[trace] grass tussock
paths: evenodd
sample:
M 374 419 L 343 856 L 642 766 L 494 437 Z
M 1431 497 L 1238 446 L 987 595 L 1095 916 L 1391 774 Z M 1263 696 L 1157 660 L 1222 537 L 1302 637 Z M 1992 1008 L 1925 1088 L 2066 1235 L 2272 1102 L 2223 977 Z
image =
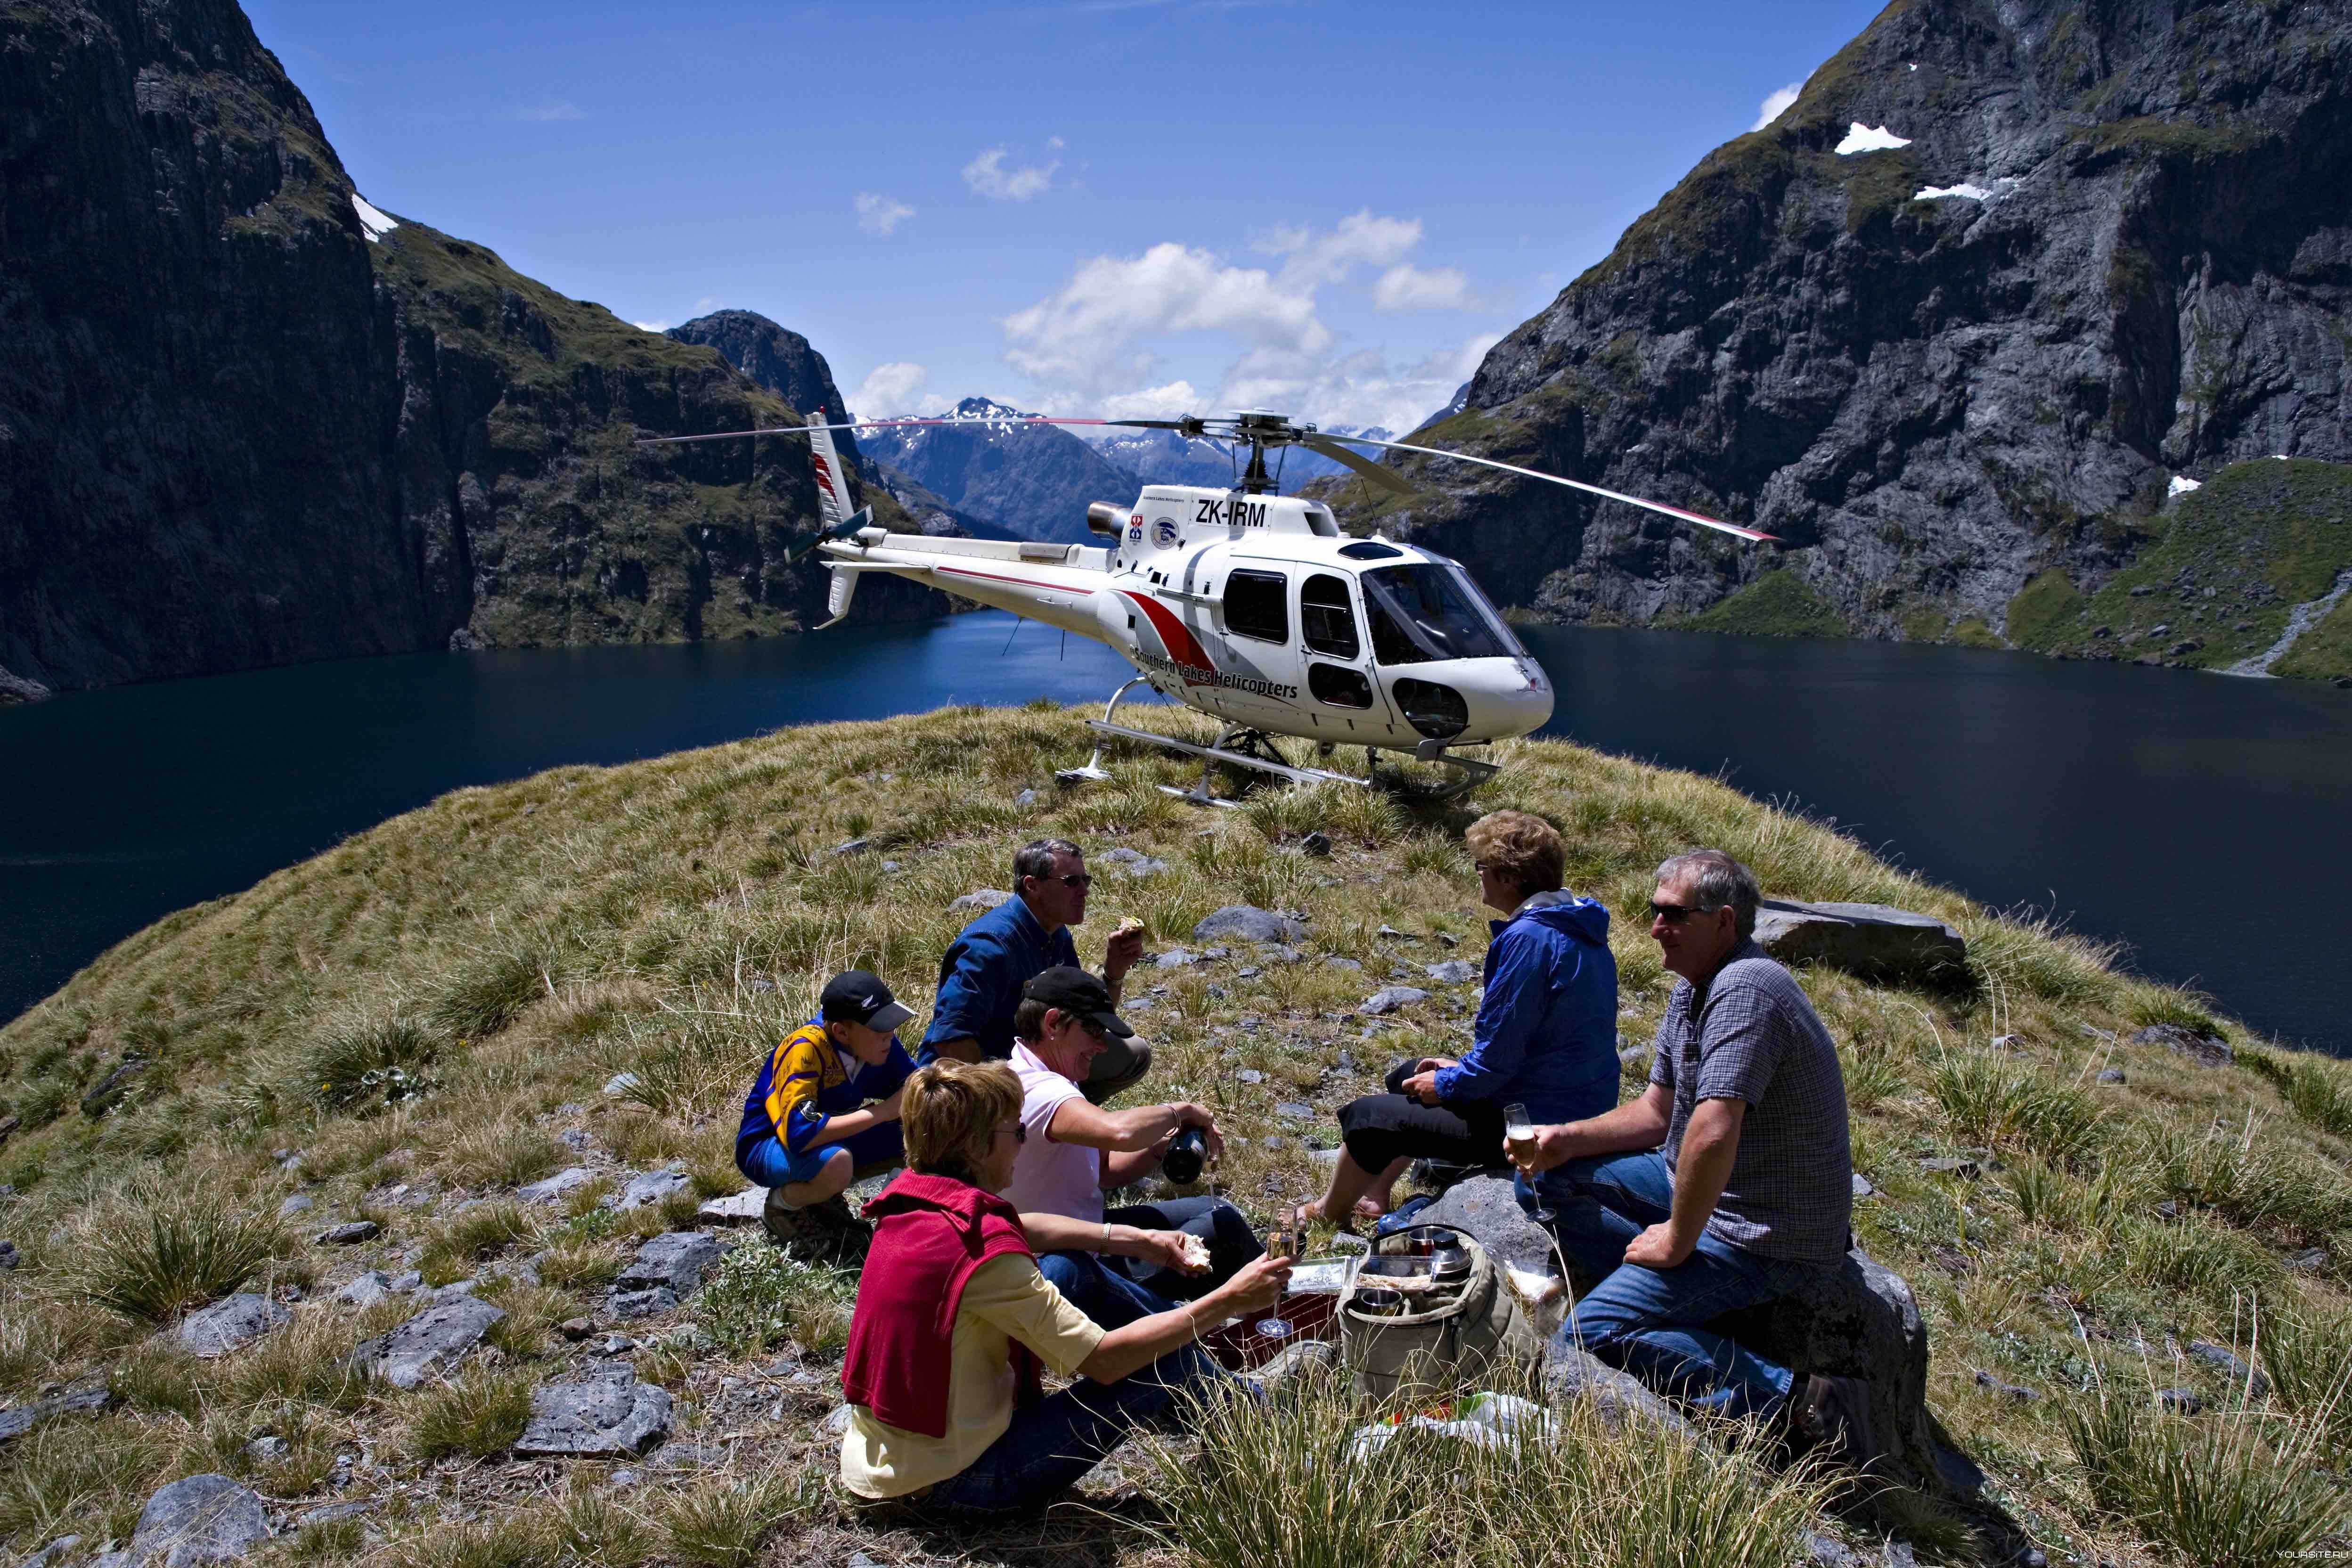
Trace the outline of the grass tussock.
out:
M 406 1448 L 416 1458 L 428 1461 L 447 1457 L 489 1458 L 509 1450 L 520 1436 L 530 1416 L 531 1379 L 520 1373 L 477 1371 L 419 1394 L 410 1407 L 406 1426 Z
M 324 1028 L 299 1058 L 296 1081 L 300 1093 L 328 1110 L 369 1114 L 425 1095 L 439 1085 L 431 1071 L 443 1044 L 441 1037 L 412 1019 L 394 1017 L 342 1023 Z
M 52 1279 L 56 1289 L 127 1318 L 161 1325 L 186 1310 L 205 1305 L 261 1279 L 273 1265 L 294 1252 L 294 1238 L 274 1216 L 254 1212 L 211 1183 L 187 1186 L 142 1173 L 90 1206 L 65 1246 Z
M 1164 1548 L 1211 1568 L 1450 1568 L 1454 1564 L 1528 1568 L 1570 1560 L 1678 1568 L 1755 1568 L 1802 1559 L 1804 1532 L 1832 1492 L 1829 1481 L 1807 1469 L 1776 1473 L 1745 1450 L 1644 1427 L 1621 1433 L 1582 1402 L 1565 1407 L 1550 1433 L 1524 1428 L 1515 1443 L 1484 1446 L 1409 1429 L 1369 1454 L 1355 1449 L 1355 1433 L 1404 1411 L 1364 1408 L 1342 1378 L 1318 1372 L 1265 1410 L 1234 1399 L 1202 1406 L 1198 1446 L 1164 1440 L 1148 1444 L 1156 1487 L 1175 1521 L 1157 1532 Z M 1432 1478 L 1443 1475 L 1442 1506 L 1433 1506 Z
M 2290 1426 L 2274 1440 L 2259 1419 L 2242 1409 L 2196 1419 L 2161 1414 L 2120 1395 L 2111 1395 L 2066 1414 L 2068 1435 L 2096 1508 L 2189 1563 L 2217 1568 L 2264 1568 L 2308 1557 L 2340 1526 L 2344 1514 L 2333 1487 L 2311 1472 L 2309 1438 Z
M 677 1562 L 698 1568 L 743 1568 L 759 1560 L 762 1545 L 792 1517 L 814 1507 L 822 1496 L 821 1489 L 772 1476 L 755 1479 L 710 1481 L 680 1492 L 661 1510 L 660 1522 L 664 1546 Z
M 428 1017 L 435 1026 L 461 1041 L 484 1039 L 508 1027 L 527 1005 L 555 993 L 548 964 L 537 951 L 506 950 L 478 952 L 458 963 L 440 983 L 429 1005 Z

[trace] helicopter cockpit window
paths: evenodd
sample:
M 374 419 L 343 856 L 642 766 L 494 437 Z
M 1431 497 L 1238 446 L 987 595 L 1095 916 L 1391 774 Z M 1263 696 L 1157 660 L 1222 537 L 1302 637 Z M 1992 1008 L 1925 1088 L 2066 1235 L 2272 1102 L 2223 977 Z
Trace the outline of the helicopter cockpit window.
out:
M 1278 643 L 1288 642 L 1287 582 L 1283 574 L 1238 570 L 1227 575 L 1223 599 L 1226 629 L 1236 635 Z
M 1355 659 L 1360 656 L 1361 645 L 1346 579 L 1328 573 L 1309 576 L 1300 590 L 1300 611 L 1304 641 L 1308 651 L 1345 659 Z
M 1497 621 L 1479 604 L 1475 588 L 1447 566 L 1431 563 L 1377 569 L 1362 574 L 1374 655 L 1382 666 L 1487 657 L 1509 657 L 1516 650 Z

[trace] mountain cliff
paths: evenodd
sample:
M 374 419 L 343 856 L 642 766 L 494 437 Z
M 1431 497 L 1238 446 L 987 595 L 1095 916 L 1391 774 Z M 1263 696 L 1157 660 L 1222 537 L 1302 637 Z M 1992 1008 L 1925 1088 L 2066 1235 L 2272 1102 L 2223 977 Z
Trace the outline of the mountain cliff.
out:
M 2168 498 L 2236 463 L 2273 457 L 2352 461 L 2352 22 L 2341 5 L 2215 3 L 1899 0 L 1811 78 L 1779 120 L 1710 153 L 1591 270 L 1489 353 L 1458 411 L 1424 437 L 1757 525 L 1784 542 L 1756 548 L 1554 488 L 1415 459 L 1405 467 L 1435 495 L 1396 505 L 1350 481 L 1341 499 L 1359 526 L 1379 524 L 1457 555 L 1495 581 L 1529 583 L 1522 602 L 1538 616 L 1593 622 L 1673 623 L 1748 594 L 1747 620 L 1874 637 L 2016 641 L 2063 591 L 2091 599 L 2169 531 Z M 2304 574 L 2332 581 L 2350 552 Z
M 68 688 L 304 659 L 485 643 L 693 637 L 788 628 L 822 605 L 822 573 L 782 559 L 815 516 L 805 460 L 770 441 L 638 452 L 631 439 L 793 417 L 789 409 L 705 349 L 670 342 L 513 273 L 488 251 L 362 204 L 308 105 L 232 0 L 8 0 L 0 13 L 0 702 Z M 859 605 L 867 616 L 927 612 L 938 597 L 898 584 Z
M 1128 505 L 1137 495 L 1138 479 L 1066 430 L 1052 426 L 1011 427 L 1005 423 L 1026 416 L 982 396 L 960 401 L 948 425 L 873 431 L 864 443 L 868 453 L 933 494 L 949 509 L 1021 538 L 1067 542 L 1093 542 L 1086 523 L 1087 506 L 1096 500 Z

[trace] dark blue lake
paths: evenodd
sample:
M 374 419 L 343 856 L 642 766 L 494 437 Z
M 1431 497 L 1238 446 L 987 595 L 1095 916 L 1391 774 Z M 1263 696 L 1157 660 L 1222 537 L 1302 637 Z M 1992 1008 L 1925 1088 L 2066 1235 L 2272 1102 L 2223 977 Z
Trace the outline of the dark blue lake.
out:
M 2335 937 L 2315 931 L 2352 859 L 2352 692 L 1933 647 L 1537 627 L 1524 634 L 1559 684 L 1553 732 L 1636 757 L 1724 775 L 1751 795 L 1793 799 L 1926 874 L 1992 903 L 2056 909 L 2085 932 L 2129 941 L 2144 972 L 2204 986 L 2231 1012 L 2287 1038 L 2352 1050 Z M 1129 670 L 1105 648 L 991 612 L 916 626 L 835 630 L 818 637 L 709 645 L 422 656 L 335 662 L 89 692 L 0 713 L 0 1018 L 15 1016 L 110 944 L 172 910 L 233 890 L 441 793 L 569 763 L 613 763 L 808 721 L 886 716 L 957 702 L 1100 700 Z

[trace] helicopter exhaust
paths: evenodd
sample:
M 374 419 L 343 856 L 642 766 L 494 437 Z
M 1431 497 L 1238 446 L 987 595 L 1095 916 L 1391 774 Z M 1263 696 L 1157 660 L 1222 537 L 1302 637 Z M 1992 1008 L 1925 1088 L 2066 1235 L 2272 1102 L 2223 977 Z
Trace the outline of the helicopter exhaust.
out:
M 1129 508 L 1106 501 L 1094 501 L 1087 507 L 1087 521 L 1089 531 L 1097 536 L 1115 541 L 1119 539 L 1126 525 Z

